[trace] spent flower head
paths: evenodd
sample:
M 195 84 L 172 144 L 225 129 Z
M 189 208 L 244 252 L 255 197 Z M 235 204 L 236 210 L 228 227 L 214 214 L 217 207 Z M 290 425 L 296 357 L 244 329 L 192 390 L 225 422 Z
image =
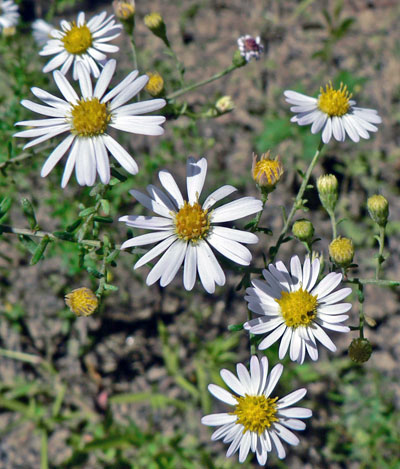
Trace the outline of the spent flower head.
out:
M 351 343 L 348 350 L 349 356 L 353 362 L 360 364 L 368 361 L 372 353 L 372 346 L 369 340 L 365 338 L 355 338 Z
M 389 207 L 388 200 L 384 196 L 380 195 L 374 195 L 369 197 L 367 202 L 367 206 L 370 217 L 380 226 L 385 226 L 387 222 L 389 214 Z
M 279 181 L 284 171 L 282 163 L 279 160 L 279 155 L 273 159 L 270 158 L 270 151 L 267 152 L 262 154 L 259 160 L 257 155 L 253 154 L 252 168 L 252 172 L 253 178 L 256 183 L 261 189 L 267 193 L 271 192 L 275 189 L 276 185 Z
M 329 248 L 329 254 L 332 261 L 338 266 L 342 267 L 346 267 L 352 263 L 355 251 L 354 248 L 353 243 L 351 239 L 339 236 L 330 243 Z
M 238 38 L 237 41 L 238 47 L 241 55 L 245 58 L 246 62 L 248 62 L 253 58 L 259 61 L 264 48 L 262 44 L 259 36 L 255 37 L 249 35 L 245 35 Z
M 148 263 L 162 253 L 164 253 L 148 274 L 146 281 L 147 285 L 151 285 L 158 281 L 163 288 L 173 280 L 183 262 L 183 282 L 186 290 L 192 290 L 196 280 L 197 272 L 205 290 L 209 293 L 215 292 L 215 285 L 225 285 L 225 275 L 211 248 L 213 248 L 228 259 L 241 265 L 249 265 L 252 257 L 250 252 L 242 243 L 252 244 L 258 242 L 257 236 L 251 233 L 218 225 L 222 223 L 229 222 L 254 214 L 262 210 L 262 202 L 252 197 L 245 197 L 214 208 L 216 203 L 237 190 L 233 186 L 227 185 L 221 187 L 208 196 L 202 204 L 199 203 L 207 172 L 207 160 L 203 158 L 197 161 L 190 157 L 187 162 L 187 199 L 184 198 L 172 175 L 166 170 L 159 171 L 159 179 L 166 193 L 151 184 L 147 188 L 148 196 L 136 190 L 129 191 L 141 204 L 159 216 L 132 215 L 120 217 L 119 221 L 123 221 L 130 227 L 155 231 L 125 241 L 120 249 L 158 243 L 138 260 L 134 266 L 134 270 Z
M 46 119 L 33 120 L 18 122 L 14 125 L 23 125 L 32 127 L 14 135 L 23 138 L 36 137 L 23 148 L 28 148 L 64 133 L 69 134 L 52 152 L 42 168 L 41 176 L 46 177 L 64 155 L 69 152 L 61 184 L 65 188 L 75 167 L 78 184 L 92 186 L 95 182 L 97 171 L 103 184 L 108 184 L 110 177 L 109 151 L 121 166 L 132 175 L 139 171 L 136 162 L 122 146 L 108 133 L 111 128 L 136 134 L 157 136 L 165 133 L 161 125 L 166 119 L 162 116 L 141 116 L 164 107 L 166 103 L 164 99 L 157 99 L 127 104 L 128 101 L 143 89 L 149 78 L 145 75 L 138 77 L 138 71 L 131 72 L 119 85 L 107 92 L 116 68 L 116 60 L 110 60 L 104 67 L 94 89 L 88 70 L 82 63 L 78 63 L 77 70 L 80 88 L 80 95 L 77 94 L 64 75 L 58 69 L 53 73 L 54 79 L 64 99 L 52 95 L 38 88 L 32 88 L 32 93 L 49 106 L 44 106 L 28 100 L 23 100 L 20 104 L 33 111 L 50 117 Z
M 235 106 L 234 102 L 231 96 L 227 95 L 223 96 L 216 101 L 215 107 L 220 114 L 223 114 L 231 111 L 234 110 Z
M 117 19 L 121 21 L 128 21 L 132 19 L 134 17 L 136 9 L 135 8 L 135 0 L 114 0 L 112 4 L 113 6 L 114 13 Z
M 327 275 L 317 284 L 320 271 L 320 259 L 314 259 L 312 263 L 309 257 L 305 258 L 303 268 L 298 257 L 293 255 L 290 262 L 290 274 L 282 261 L 271 264 L 262 272 L 265 280 L 255 279 L 252 282 L 253 287 L 247 289 L 245 297 L 249 310 L 261 316 L 245 323 L 243 327 L 253 334 L 268 334 L 259 344 L 259 349 L 264 350 L 280 339 L 279 359 L 283 359 L 289 349 L 291 360 L 302 364 L 307 351 L 312 360 L 318 360 L 317 340 L 332 352 L 336 351 L 336 347 L 323 329 L 341 332 L 349 332 L 349 328 L 341 324 L 349 318 L 343 314 L 351 309 L 351 303 L 338 303 L 351 293 L 351 288 L 344 288 L 334 292 L 342 280 L 342 274 L 332 272 Z
M 266 465 L 268 453 L 275 449 L 280 460 L 286 457 L 286 451 L 280 440 L 294 446 L 299 445 L 300 439 L 290 430 L 303 431 L 306 427 L 302 419 L 309 418 L 313 415 L 310 409 L 292 406 L 303 398 L 307 391 L 303 388 L 294 391 L 284 397 L 272 396 L 283 371 L 283 366 L 279 364 L 275 365 L 268 375 L 268 360 L 265 356 L 260 360 L 253 355 L 250 361 L 250 372 L 241 362 L 236 365 L 237 376 L 228 370 L 222 369 L 220 373 L 222 379 L 227 386 L 232 389 L 233 393 L 215 384 L 209 384 L 208 389 L 211 394 L 224 403 L 233 407 L 230 412 L 207 415 L 200 420 L 204 425 L 220 427 L 210 436 L 213 441 L 221 439 L 230 445 L 227 452 L 227 458 L 239 450 L 239 462 L 243 463 L 248 455 L 249 451 L 256 453 L 257 460 L 260 465 Z
M 163 78 L 160 73 L 156 72 L 152 73 L 153 72 L 148 72 L 147 75 L 149 78 L 149 80 L 145 88 L 145 89 L 151 96 L 156 97 L 157 97 L 163 94 L 164 88 L 164 82 Z
M 43 68 L 44 73 L 50 72 L 60 67 L 61 73 L 65 75 L 73 65 L 73 77 L 76 81 L 78 77 L 77 64 L 83 62 L 91 74 L 96 78 L 100 76 L 100 69 L 107 57 L 106 53 L 113 53 L 119 51 L 118 47 L 107 43 L 120 35 L 122 26 L 115 23 L 113 15 L 108 17 L 105 11 L 86 21 L 84 12 L 79 13 L 76 21 L 69 22 L 65 20 L 60 21 L 61 30 L 54 29 L 51 33 L 51 38 L 46 44 L 40 53 L 43 56 L 55 55 Z
M 291 120 L 291 122 L 296 122 L 300 125 L 307 125 L 312 124 L 311 131 L 314 134 L 322 130 L 322 141 L 327 144 L 333 136 L 338 141 L 344 142 L 347 134 L 353 142 L 358 142 L 360 138 L 369 139 L 369 132 L 375 132 L 379 129 L 373 124 L 378 124 L 382 121 L 376 110 L 357 107 L 355 106 L 356 102 L 351 99 L 351 95 L 342 83 L 338 89 L 333 88 L 332 82 L 326 85 L 325 89 L 321 87 L 319 97 L 315 98 L 287 89 L 284 93 L 287 102 L 293 105 L 290 109 L 296 114 Z
M 98 299 L 91 289 L 85 287 L 81 287 L 72 291 L 65 296 L 65 302 L 72 312 L 79 316 L 89 316 L 94 313 L 98 306 Z

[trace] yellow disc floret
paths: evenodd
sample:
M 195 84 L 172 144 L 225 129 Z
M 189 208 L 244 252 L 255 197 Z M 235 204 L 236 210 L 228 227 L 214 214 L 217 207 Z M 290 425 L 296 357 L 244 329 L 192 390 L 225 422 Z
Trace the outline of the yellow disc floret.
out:
M 82 315 L 87 316 L 91 315 L 98 307 L 98 300 L 95 294 L 89 289 L 85 287 L 81 287 L 72 291 L 65 296 L 65 301 L 70 310 L 78 316 Z
M 254 181 L 262 188 L 266 189 L 268 193 L 271 192 L 279 181 L 284 171 L 282 163 L 279 160 L 277 156 L 274 160 L 270 158 L 270 150 L 266 153 L 262 154 L 259 161 L 257 155 L 253 154 L 252 171 Z
M 145 90 L 150 94 L 155 97 L 160 95 L 162 92 L 164 88 L 164 81 L 162 77 L 158 72 L 152 73 L 153 72 L 148 72 L 147 74 L 149 78 L 149 80 L 146 86 L 145 85 Z
M 270 427 L 273 422 L 278 421 L 276 416 L 277 410 L 276 402 L 278 398 L 268 398 L 263 395 L 251 396 L 246 394 L 244 397 L 235 397 L 238 402 L 232 414 L 238 417 L 236 423 L 244 426 L 243 434 L 248 431 L 254 432 L 260 435 L 265 431 L 265 429 Z
M 335 264 L 339 266 L 344 267 L 348 266 L 353 260 L 354 254 L 355 252 L 352 240 L 351 239 L 339 236 L 332 241 L 329 246 L 329 254 L 332 260 Z
M 175 229 L 178 237 L 186 241 L 190 241 L 195 244 L 198 240 L 206 237 L 210 228 L 210 218 L 208 214 L 208 210 L 203 210 L 199 203 L 197 201 L 192 205 L 185 201 L 184 204 L 175 216 Z
M 308 326 L 316 316 L 317 312 L 317 296 L 312 295 L 301 287 L 299 290 L 291 292 L 281 291 L 281 299 L 274 299 L 279 304 L 281 312 L 285 322 L 288 327 L 296 328 L 300 326 Z
M 65 49 L 71 54 L 80 55 L 86 52 L 88 48 L 92 45 L 93 40 L 91 32 L 87 25 L 77 26 L 75 22 L 72 22 L 72 27 L 65 35 L 61 40 L 64 44 Z
M 82 98 L 73 106 L 71 111 L 72 119 L 73 132 L 82 137 L 91 137 L 103 134 L 106 130 L 111 118 L 111 114 L 108 112 L 106 104 L 100 103 L 99 98 L 94 98 L 86 100 Z
M 321 93 L 318 99 L 318 105 L 319 109 L 330 116 L 336 116 L 340 117 L 347 113 L 350 107 L 350 103 L 349 101 L 352 95 L 348 92 L 347 85 L 340 84 L 340 88 L 338 90 L 334 90 L 331 82 L 325 86 L 325 91 L 321 86 L 320 93 Z

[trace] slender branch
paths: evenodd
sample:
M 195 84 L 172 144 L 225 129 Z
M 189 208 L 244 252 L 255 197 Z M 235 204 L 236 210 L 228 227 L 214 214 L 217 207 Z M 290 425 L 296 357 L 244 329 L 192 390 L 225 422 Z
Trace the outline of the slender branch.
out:
M 49 468 L 48 461 L 48 437 L 47 430 L 43 428 L 41 431 L 41 452 L 40 450 L 41 456 L 41 464 L 40 468 L 43 469 L 47 469 Z
M 48 146 L 45 146 L 40 149 L 40 152 L 36 152 L 32 151 L 22 153 L 19 155 L 15 157 L 2 162 L 0 162 L 0 170 L 12 164 L 18 163 L 25 160 L 35 156 L 45 150 L 52 147 Z
M 379 228 L 379 237 L 378 239 L 379 247 L 375 276 L 376 279 L 378 280 L 381 274 L 381 268 L 382 264 L 385 260 L 383 256 L 384 243 L 385 233 L 385 226 L 380 225 Z
M 344 282 L 355 284 L 360 284 L 365 285 L 369 284 L 378 286 L 389 287 L 395 287 L 400 286 L 400 281 L 398 281 L 387 279 L 373 279 L 351 278 L 346 278 L 345 277 Z
M 334 210 L 328 210 L 328 212 L 330 219 L 332 228 L 332 232 L 333 240 L 337 238 L 337 224 Z
M 207 79 L 198 82 L 176 91 L 171 93 L 167 96 L 167 100 L 171 100 L 176 98 L 188 92 L 205 85 L 218 79 L 228 74 L 237 68 L 237 66 L 233 64 L 221 72 L 215 74 Z
M 308 184 L 311 174 L 317 162 L 322 150 L 324 144 L 321 139 L 318 148 L 307 170 L 302 183 L 291 210 L 281 231 L 274 250 L 272 252 L 270 258 L 270 262 L 273 262 L 284 239 L 286 235 L 292 220 L 296 212 L 301 208 L 302 204 L 302 200 L 303 196 Z

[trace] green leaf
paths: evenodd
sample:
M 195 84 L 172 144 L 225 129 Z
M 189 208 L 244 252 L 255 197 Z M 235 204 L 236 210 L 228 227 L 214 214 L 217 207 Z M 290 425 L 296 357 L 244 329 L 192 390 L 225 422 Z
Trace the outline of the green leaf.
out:
M 23 212 L 28 221 L 29 224 L 32 231 L 35 231 L 39 229 L 34 210 L 31 202 L 26 198 L 22 198 L 20 202 L 23 210 Z
M 235 332 L 243 330 L 243 324 L 245 323 L 241 323 L 239 324 L 234 324 L 228 325 L 228 330 L 232 332 Z
M 85 209 L 80 212 L 79 211 L 79 216 L 83 218 L 87 217 L 96 212 L 96 208 L 93 206 Z
M 106 199 L 101 199 L 100 201 L 101 207 L 105 215 L 109 215 L 110 211 L 110 204 L 108 200 Z
M 70 241 L 74 240 L 74 236 L 70 233 L 66 231 L 57 231 L 53 232 L 53 234 L 54 236 L 60 239 Z
M 47 246 L 51 241 L 51 240 L 47 235 L 42 238 L 41 242 L 37 246 L 34 252 L 30 262 L 30 265 L 34 265 L 38 263 L 44 255 L 45 249 L 46 251 Z
M 103 274 L 94 268 L 87 266 L 86 269 L 88 272 L 89 273 L 95 277 L 100 279 L 101 278 L 105 277 L 104 276 Z
M 104 288 L 105 290 L 114 291 L 118 291 L 118 287 L 114 285 L 110 284 L 106 284 L 108 283 L 104 284 Z
M 101 223 L 111 223 L 113 222 L 113 218 L 112 217 L 94 216 L 94 221 Z

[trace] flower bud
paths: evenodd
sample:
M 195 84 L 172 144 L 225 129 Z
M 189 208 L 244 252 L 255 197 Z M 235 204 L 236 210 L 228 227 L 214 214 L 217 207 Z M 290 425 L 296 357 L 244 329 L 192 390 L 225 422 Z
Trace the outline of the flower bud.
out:
M 357 338 L 352 341 L 350 345 L 348 350 L 349 356 L 353 362 L 360 364 L 368 361 L 372 353 L 372 346 L 368 339 L 362 338 Z
M 135 13 L 135 0 L 114 0 L 112 6 L 113 4 L 114 13 L 117 19 L 124 22 L 124 21 L 128 21 L 132 19 L 134 17 Z
M 339 236 L 330 243 L 329 248 L 329 254 L 332 261 L 337 265 L 341 267 L 345 267 L 349 265 L 353 261 L 354 253 L 354 248 L 352 240 L 348 238 L 341 237 Z
M 155 12 L 149 14 L 144 17 L 144 21 L 145 25 L 149 28 L 151 32 L 158 37 L 160 37 L 164 42 L 168 42 L 166 35 L 166 26 L 164 22 L 163 18 L 159 13 Z
M 246 65 L 247 63 L 247 62 L 244 56 L 243 57 L 239 49 L 235 50 L 232 60 L 233 65 L 234 65 L 238 68 Z
M 262 154 L 259 161 L 257 154 L 253 154 L 252 171 L 253 178 L 256 183 L 261 189 L 263 191 L 267 193 L 271 192 L 275 189 L 276 185 L 279 181 L 284 171 L 282 163 L 279 161 L 278 156 L 274 159 L 270 159 L 270 150 L 266 153 Z
M 306 242 L 310 242 L 314 234 L 314 229 L 313 225 L 309 220 L 305 219 L 301 219 L 296 221 L 293 225 L 292 230 L 294 236 L 301 241 Z
M 223 96 L 216 101 L 215 107 L 220 114 L 223 114 L 232 111 L 235 107 L 235 105 L 233 101 L 231 96 Z
M 369 197 L 367 202 L 367 206 L 370 217 L 380 226 L 384 226 L 386 225 L 389 213 L 389 207 L 387 199 L 381 195 L 374 195 Z
M 162 77 L 158 72 L 153 73 L 148 71 L 147 76 L 149 77 L 149 81 L 145 87 L 145 89 L 151 96 L 156 97 L 161 95 L 164 89 L 164 81 Z
M 330 174 L 320 176 L 317 180 L 317 187 L 320 200 L 324 208 L 328 211 L 334 211 L 337 203 L 338 197 L 338 181 L 335 175 Z
M 70 310 L 78 316 L 90 316 L 97 309 L 98 305 L 98 300 L 96 296 L 93 291 L 85 287 L 81 287 L 72 291 L 65 296 L 65 301 Z

